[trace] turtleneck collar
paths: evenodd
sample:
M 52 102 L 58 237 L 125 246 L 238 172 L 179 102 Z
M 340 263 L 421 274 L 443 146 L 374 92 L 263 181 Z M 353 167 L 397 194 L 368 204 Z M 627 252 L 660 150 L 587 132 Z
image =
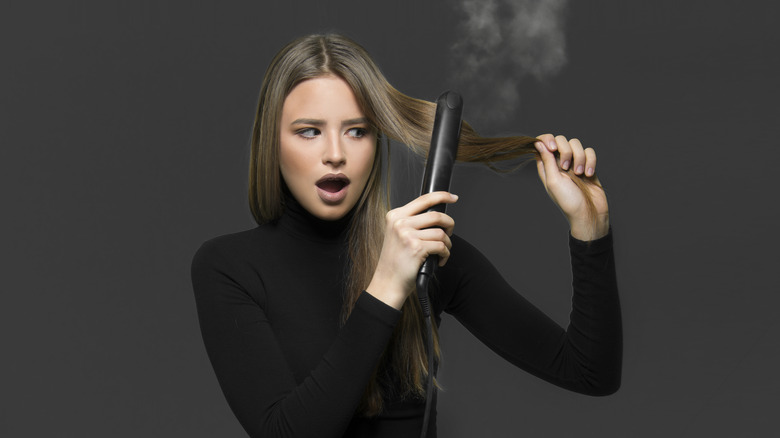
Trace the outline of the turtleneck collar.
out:
M 351 210 L 343 217 L 339 219 L 331 221 L 318 218 L 306 210 L 292 195 L 286 187 L 284 187 L 284 212 L 278 221 L 278 225 L 291 234 L 310 240 L 326 242 L 334 242 L 346 240 L 350 223 L 355 211 L 356 207 Z

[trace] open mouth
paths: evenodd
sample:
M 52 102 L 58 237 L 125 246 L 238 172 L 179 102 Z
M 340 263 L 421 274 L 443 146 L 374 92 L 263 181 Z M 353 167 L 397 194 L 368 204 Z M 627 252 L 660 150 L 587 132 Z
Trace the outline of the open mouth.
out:
M 324 191 L 331 193 L 335 193 L 340 192 L 343 188 L 349 184 L 349 179 L 344 176 L 345 175 L 329 175 L 324 177 L 317 181 L 316 186 Z

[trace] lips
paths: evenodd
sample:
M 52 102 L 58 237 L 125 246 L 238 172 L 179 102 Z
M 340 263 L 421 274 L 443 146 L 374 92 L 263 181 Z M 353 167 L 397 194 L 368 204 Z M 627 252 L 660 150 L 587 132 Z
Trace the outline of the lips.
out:
M 342 202 L 346 198 L 350 181 L 344 174 L 328 174 L 319 179 L 316 183 L 317 193 L 322 201 L 329 205 L 336 205 Z

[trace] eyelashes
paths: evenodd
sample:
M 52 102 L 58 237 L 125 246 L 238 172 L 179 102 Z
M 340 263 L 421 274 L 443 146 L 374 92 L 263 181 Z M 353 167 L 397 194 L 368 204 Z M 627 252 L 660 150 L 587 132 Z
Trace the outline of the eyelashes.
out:
M 313 127 L 306 127 L 295 131 L 295 134 L 302 137 L 306 139 L 313 139 L 320 135 L 321 135 L 321 130 Z M 347 130 L 346 135 L 353 138 L 362 138 L 370 134 L 370 130 L 366 128 L 362 127 L 355 127 Z
M 310 127 L 301 129 L 295 131 L 295 134 L 307 139 L 312 139 L 321 134 L 321 131 L 318 129 Z
M 347 131 L 348 134 L 352 137 L 357 138 L 361 138 L 369 134 L 369 133 L 368 129 L 359 127 L 357 128 L 352 128 Z

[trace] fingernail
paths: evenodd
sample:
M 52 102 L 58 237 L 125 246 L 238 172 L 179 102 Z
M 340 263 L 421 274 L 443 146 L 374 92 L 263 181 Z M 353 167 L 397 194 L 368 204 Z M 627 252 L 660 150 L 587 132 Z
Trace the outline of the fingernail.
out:
M 566 170 L 568 169 L 570 164 L 569 160 L 566 160 L 562 165 L 562 169 Z
M 594 169 L 592 167 L 588 167 L 590 168 L 587 168 L 586 173 L 587 176 L 592 176 L 594 172 Z
M 557 144 L 554 139 L 550 143 L 550 148 L 551 146 L 552 150 L 557 150 Z
M 451 195 L 452 199 L 456 200 L 458 199 L 458 195 L 452 194 Z
M 579 166 L 578 166 L 575 172 L 575 173 L 580 174 L 578 173 L 582 173 L 583 169 L 583 166 L 581 165 Z
M 534 145 L 538 151 L 539 150 L 543 147 L 543 144 L 540 142 L 535 142 Z

